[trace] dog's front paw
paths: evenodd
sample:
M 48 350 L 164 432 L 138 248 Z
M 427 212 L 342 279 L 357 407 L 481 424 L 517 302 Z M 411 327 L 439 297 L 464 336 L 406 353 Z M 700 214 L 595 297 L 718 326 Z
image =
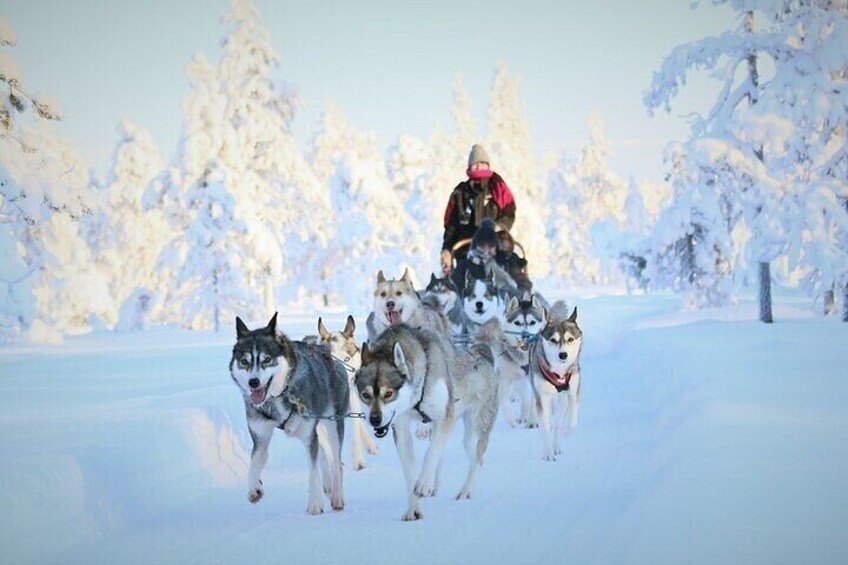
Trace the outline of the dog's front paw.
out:
M 417 427 L 415 432 L 415 436 L 419 439 L 424 440 L 429 439 L 431 435 L 431 425 L 421 423 Z
M 344 509 L 344 502 L 343 498 L 339 497 L 334 497 L 332 498 L 331 499 L 331 506 L 334 511 L 340 511 Z
M 471 499 L 471 492 L 468 490 L 463 489 L 453 498 L 456 500 L 466 500 Z
M 554 450 L 554 455 L 559 456 L 557 455 L 562 455 L 562 450 L 560 446 L 556 446 Z
M 430 478 L 424 478 L 422 477 L 416 482 L 413 493 L 420 498 L 426 498 L 435 496 L 436 490 L 435 481 Z
M 250 489 L 247 496 L 249 501 L 253 504 L 255 504 L 259 502 L 263 496 L 264 493 L 263 488 L 263 484 L 261 480 L 259 480 L 257 485 Z
M 410 521 L 414 521 L 419 520 L 423 518 L 423 515 L 420 509 L 410 509 L 403 515 L 401 519 L 405 522 Z
M 538 422 L 526 421 L 525 420 L 523 424 L 525 428 L 530 429 L 537 429 L 539 426 Z
M 548 453 L 544 455 L 543 455 L 542 459 L 545 461 L 550 462 L 555 462 L 556 458 L 554 454 L 552 453 Z
M 307 509 L 307 514 L 312 516 L 319 515 L 323 513 L 323 507 L 320 501 L 313 501 L 308 504 Z

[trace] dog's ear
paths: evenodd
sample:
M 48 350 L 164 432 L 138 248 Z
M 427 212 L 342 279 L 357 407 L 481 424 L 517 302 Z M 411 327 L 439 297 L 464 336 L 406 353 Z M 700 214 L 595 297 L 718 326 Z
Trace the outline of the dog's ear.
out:
M 575 306 L 573 311 L 571 315 L 569 316 L 568 321 L 574 323 L 572 322 L 576 322 L 577 318 L 577 307 Z
M 372 355 L 370 350 L 369 350 L 367 342 L 363 342 L 361 349 L 361 360 L 362 366 L 370 364 L 372 360 Z
M 324 341 L 329 341 L 331 335 L 324 325 L 321 317 L 319 317 L 318 322 L 318 331 L 320 339 Z
M 437 281 L 437 279 L 434 273 L 431 273 L 430 283 L 429 284 L 431 285 L 436 283 Z
M 356 327 L 355 320 L 350 314 L 347 318 L 346 324 L 342 333 L 347 339 L 351 339 L 354 335 Z
M 517 297 L 513 296 L 512 296 L 509 301 L 507 305 L 507 310 L 513 310 L 518 308 L 519 306 L 519 301 Z
M 277 311 L 275 313 L 269 322 L 265 329 L 265 333 L 266 333 L 272 336 L 276 335 Z
M 241 338 L 248 334 L 250 331 L 244 323 L 240 318 L 241 317 L 236 316 L 236 330 L 237 338 Z
M 526 302 L 530 302 L 531 300 L 531 296 L 529 292 L 527 291 L 525 291 L 522 298 L 522 301 Z
M 399 371 L 405 375 L 409 374 L 408 373 L 407 367 L 404 354 L 401 346 L 399 342 L 396 342 L 393 347 L 393 359 L 394 365 Z
M 412 286 L 412 282 L 410 277 L 408 268 L 405 268 L 403 274 L 400 280 Z
M 377 275 L 377 284 L 381 284 L 387 281 L 384 275 L 382 270 L 380 270 Z
M 536 309 L 540 308 L 540 303 L 536 294 L 533 294 L 531 300 L 530 300 L 532 308 Z

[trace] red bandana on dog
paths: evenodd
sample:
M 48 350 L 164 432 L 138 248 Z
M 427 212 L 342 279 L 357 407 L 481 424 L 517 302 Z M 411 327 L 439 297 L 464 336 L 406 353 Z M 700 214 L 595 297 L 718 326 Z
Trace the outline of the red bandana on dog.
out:
M 538 368 L 547 381 L 554 386 L 557 392 L 560 392 L 569 390 L 569 386 L 572 373 L 568 372 L 561 375 L 551 370 L 550 367 L 546 367 L 541 358 L 538 359 Z

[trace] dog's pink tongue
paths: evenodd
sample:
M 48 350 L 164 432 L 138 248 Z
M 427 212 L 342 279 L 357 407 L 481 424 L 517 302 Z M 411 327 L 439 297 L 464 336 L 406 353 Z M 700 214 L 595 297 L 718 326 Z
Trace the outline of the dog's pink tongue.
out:
M 388 320 L 392 326 L 397 325 L 401 323 L 401 316 L 399 311 L 392 310 L 388 312 Z
M 257 406 L 263 402 L 265 397 L 266 389 L 265 387 L 261 387 L 263 388 L 256 389 L 251 392 L 250 397 L 252 403 Z

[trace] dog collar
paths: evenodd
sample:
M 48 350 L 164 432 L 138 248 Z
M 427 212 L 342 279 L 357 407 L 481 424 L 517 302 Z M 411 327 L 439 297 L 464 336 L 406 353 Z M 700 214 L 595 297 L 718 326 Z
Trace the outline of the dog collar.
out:
M 538 362 L 538 367 L 543 376 L 558 392 L 567 391 L 569 390 L 570 380 L 572 376 L 572 372 L 567 372 L 561 375 L 553 371 L 550 367 L 546 367 L 540 356 Z

